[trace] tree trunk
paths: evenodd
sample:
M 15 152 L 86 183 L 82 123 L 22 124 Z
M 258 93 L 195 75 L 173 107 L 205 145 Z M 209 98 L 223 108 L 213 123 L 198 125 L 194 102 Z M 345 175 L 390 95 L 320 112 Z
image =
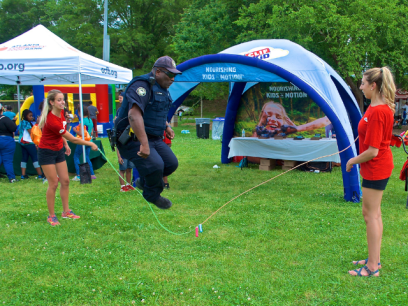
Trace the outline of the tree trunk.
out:
M 359 89 L 360 84 L 361 86 L 361 80 L 358 80 L 357 84 L 350 78 L 352 77 L 346 77 L 345 82 L 350 86 L 352 93 L 353 91 L 354 96 L 356 99 L 360 108 L 361 113 L 363 114 L 364 112 L 364 101 L 362 92 Z

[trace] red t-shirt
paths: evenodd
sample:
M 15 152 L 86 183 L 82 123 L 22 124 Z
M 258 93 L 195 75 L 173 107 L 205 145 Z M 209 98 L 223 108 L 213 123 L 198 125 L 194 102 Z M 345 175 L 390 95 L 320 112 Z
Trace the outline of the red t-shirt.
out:
M 370 146 L 379 149 L 378 155 L 371 160 L 363 163 L 361 163 L 361 174 L 364 179 L 369 180 L 380 180 L 388 178 L 391 174 L 394 167 L 392 153 L 390 148 L 390 144 L 392 135 L 393 123 L 394 115 L 388 105 L 378 105 L 374 107 L 370 106 L 369 107 L 361 120 L 358 127 L 359 141 L 359 146 L 360 154 L 367 150 Z
M 49 149 L 54 151 L 58 151 L 63 148 L 63 144 L 62 135 L 66 133 L 66 123 L 64 115 L 64 111 L 62 109 L 60 117 L 55 116 L 51 111 L 48 113 L 46 123 L 42 130 L 42 136 L 39 144 L 39 148 L 45 149 Z

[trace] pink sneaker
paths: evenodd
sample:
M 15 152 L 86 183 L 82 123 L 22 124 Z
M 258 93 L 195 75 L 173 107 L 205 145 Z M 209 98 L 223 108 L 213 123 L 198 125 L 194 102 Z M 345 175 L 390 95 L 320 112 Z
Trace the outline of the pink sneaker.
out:
M 51 226 L 59 226 L 60 224 L 55 214 L 52 216 L 48 216 L 47 221 Z
M 67 212 L 63 212 L 62 214 L 62 218 L 77 219 L 78 219 L 81 217 L 79 216 L 75 214 L 74 214 L 72 210 L 71 210 Z
M 96 179 L 97 177 L 95 175 L 91 175 L 91 179 Z

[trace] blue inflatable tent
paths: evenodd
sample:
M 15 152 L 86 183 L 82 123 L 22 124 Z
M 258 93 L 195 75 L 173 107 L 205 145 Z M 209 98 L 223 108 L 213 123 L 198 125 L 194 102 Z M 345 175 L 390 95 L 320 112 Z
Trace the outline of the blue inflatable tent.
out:
M 340 154 L 344 189 L 344 198 L 348 201 L 358 202 L 360 198 L 359 176 L 357 167 L 353 167 L 352 172 L 346 172 L 345 168 L 347 161 L 358 153 L 358 141 L 354 143 L 357 133 L 358 124 L 362 116 L 357 103 L 350 89 L 341 77 L 324 61 L 299 45 L 287 40 L 256 40 L 237 45 L 227 49 L 215 55 L 207 55 L 188 60 L 176 67 L 184 73 L 175 77 L 175 83 L 169 88 L 174 101 L 168 116 L 169 121 L 177 109 L 193 89 L 201 82 L 230 82 L 230 92 L 225 117 L 221 158 L 222 163 L 228 163 L 229 143 L 232 138 L 237 111 L 241 99 L 241 95 L 252 86 L 260 82 L 290 82 L 309 95 L 322 110 L 334 126 L 336 132 L 338 147 L 340 151 L 351 145 L 349 149 Z

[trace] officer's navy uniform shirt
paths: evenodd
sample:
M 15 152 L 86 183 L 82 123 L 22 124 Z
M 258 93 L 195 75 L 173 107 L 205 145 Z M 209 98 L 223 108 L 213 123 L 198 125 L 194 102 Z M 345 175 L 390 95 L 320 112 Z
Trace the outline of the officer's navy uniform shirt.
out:
M 161 120 L 155 120 L 152 118 L 146 118 L 144 117 L 146 109 L 150 102 L 154 107 L 159 108 L 158 111 L 163 111 L 162 107 L 163 108 L 167 109 L 166 114 L 171 105 L 172 100 L 168 89 L 163 89 L 157 82 L 153 85 L 150 85 L 147 81 L 143 80 L 136 80 L 126 91 L 126 97 L 128 104 L 128 111 L 136 104 L 140 109 L 145 122 L 145 126 L 147 130 L 146 133 L 149 134 L 149 126 L 156 125 L 157 127 L 165 129 L 165 123 L 159 121 Z M 123 130 L 129 124 L 128 120 L 120 119 L 124 122 L 118 122 L 118 131 Z M 145 90 L 145 95 L 139 95 L 141 87 Z M 154 76 L 151 72 L 146 76 L 149 77 Z M 163 132 L 159 133 L 161 137 Z M 168 103 L 170 105 L 164 105 Z M 158 102 L 160 104 L 158 107 Z M 160 100 L 161 102 L 157 101 Z

